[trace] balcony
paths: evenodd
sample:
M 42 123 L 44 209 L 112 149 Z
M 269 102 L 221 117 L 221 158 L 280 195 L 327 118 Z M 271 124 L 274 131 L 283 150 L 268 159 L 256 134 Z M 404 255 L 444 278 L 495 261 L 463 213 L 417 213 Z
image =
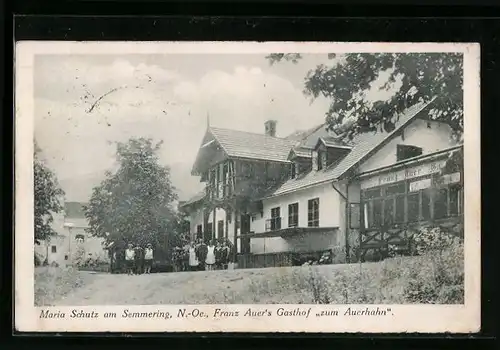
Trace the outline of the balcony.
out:
M 266 220 L 265 225 L 265 230 L 266 232 L 280 230 L 281 228 L 281 217 L 276 217 Z
M 206 190 L 207 194 L 207 197 L 211 200 L 220 200 L 230 197 L 233 192 L 231 187 L 230 184 L 222 184 L 221 183 L 214 185 L 212 184 L 207 186 Z

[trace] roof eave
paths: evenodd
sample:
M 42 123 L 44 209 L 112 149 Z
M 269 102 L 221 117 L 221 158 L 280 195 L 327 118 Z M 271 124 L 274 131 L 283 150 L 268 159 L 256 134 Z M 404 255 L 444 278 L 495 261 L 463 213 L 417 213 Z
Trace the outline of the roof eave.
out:
M 317 186 L 325 184 L 329 182 L 332 182 L 338 180 L 335 178 L 330 178 L 332 179 L 328 179 L 324 180 L 300 187 L 285 191 L 278 194 L 274 194 L 258 199 L 260 200 L 264 200 L 274 198 L 292 193 L 292 192 L 299 191 L 311 188 Z
M 358 160 L 350 166 L 340 174 L 336 177 L 340 180 L 345 179 L 352 169 L 357 166 L 371 156 L 388 142 L 395 136 L 403 129 L 407 126 L 423 111 L 436 101 L 436 97 L 433 97 L 429 102 L 425 104 L 402 124 L 384 138 L 381 142 L 376 145 L 368 152 Z

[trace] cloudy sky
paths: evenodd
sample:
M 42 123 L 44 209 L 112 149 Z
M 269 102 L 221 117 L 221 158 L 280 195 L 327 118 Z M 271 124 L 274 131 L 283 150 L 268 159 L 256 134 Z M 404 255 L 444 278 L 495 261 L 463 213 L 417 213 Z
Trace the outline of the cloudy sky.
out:
M 178 188 L 181 199 L 187 198 L 202 188 L 199 179 L 190 176 L 191 167 L 206 127 L 208 113 L 211 126 L 263 133 L 265 119 L 277 119 L 277 136 L 286 136 L 294 131 L 306 129 L 322 123 L 329 103 L 321 98 L 312 102 L 302 94 L 305 74 L 318 64 L 328 62 L 326 54 L 306 55 L 298 64 L 284 63 L 270 66 L 264 55 L 204 54 L 144 55 L 38 55 L 35 59 L 35 137 L 48 164 L 56 173 L 69 201 L 87 201 L 93 187 L 102 180 L 104 171 L 113 167 L 114 157 L 114 141 L 125 141 L 131 137 L 148 137 L 164 141 L 161 156 L 162 163 L 172 166 L 172 182 Z M 117 89 L 100 100 L 89 113 L 90 107 L 103 95 L 113 89 Z

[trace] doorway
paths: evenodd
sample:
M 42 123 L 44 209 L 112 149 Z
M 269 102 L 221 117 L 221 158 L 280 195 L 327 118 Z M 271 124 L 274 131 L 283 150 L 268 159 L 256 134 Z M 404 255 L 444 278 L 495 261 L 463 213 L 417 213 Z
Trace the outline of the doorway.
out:
M 240 234 L 242 237 L 240 238 L 241 240 L 241 253 L 244 254 L 249 254 L 250 252 L 250 238 L 248 237 L 243 237 L 244 234 L 245 235 L 250 233 L 250 224 L 251 220 L 249 214 L 242 214 L 241 217 L 241 230 Z

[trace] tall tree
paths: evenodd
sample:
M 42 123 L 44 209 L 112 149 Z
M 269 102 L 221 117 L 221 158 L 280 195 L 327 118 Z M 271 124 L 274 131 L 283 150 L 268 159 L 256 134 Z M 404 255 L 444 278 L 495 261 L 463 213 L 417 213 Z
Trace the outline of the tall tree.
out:
M 33 164 L 34 168 L 34 237 L 35 243 L 40 243 L 41 240 L 45 240 L 56 234 L 51 225 L 53 221 L 53 214 L 58 213 L 64 209 L 61 202 L 65 192 L 60 188 L 56 176 L 52 170 L 47 167 L 41 156 L 41 151 L 35 140 L 34 156 L 34 160 Z
M 325 113 L 328 128 L 348 137 L 364 132 L 382 129 L 388 131 L 392 130 L 398 114 L 411 105 L 436 98 L 436 107 L 430 111 L 431 118 L 448 122 L 459 135 L 463 130 L 463 55 L 458 53 L 351 53 L 342 55 L 328 54 L 332 64 L 322 64 L 309 71 L 304 82 L 304 93 L 313 99 L 321 95 L 332 100 L 329 110 Z M 266 57 L 271 64 L 282 61 L 289 61 L 296 63 L 303 57 L 299 54 L 293 53 L 274 53 Z M 375 88 L 395 92 L 387 101 L 370 101 L 368 92 Z M 378 87 L 374 85 L 381 79 L 385 81 Z
M 103 238 L 109 242 L 114 242 L 118 246 L 123 246 L 129 242 L 141 244 L 151 243 L 155 246 L 163 246 L 167 235 L 175 232 L 177 224 L 177 216 L 174 204 L 177 196 L 170 180 L 170 167 L 160 165 L 158 155 L 162 142 L 154 143 L 152 139 L 138 138 L 132 138 L 126 143 L 117 143 L 116 154 L 118 168 L 114 173 L 106 171 L 106 177 L 99 186 L 94 188 L 88 205 L 84 208 L 86 217 L 89 221 L 89 233 L 95 236 Z

